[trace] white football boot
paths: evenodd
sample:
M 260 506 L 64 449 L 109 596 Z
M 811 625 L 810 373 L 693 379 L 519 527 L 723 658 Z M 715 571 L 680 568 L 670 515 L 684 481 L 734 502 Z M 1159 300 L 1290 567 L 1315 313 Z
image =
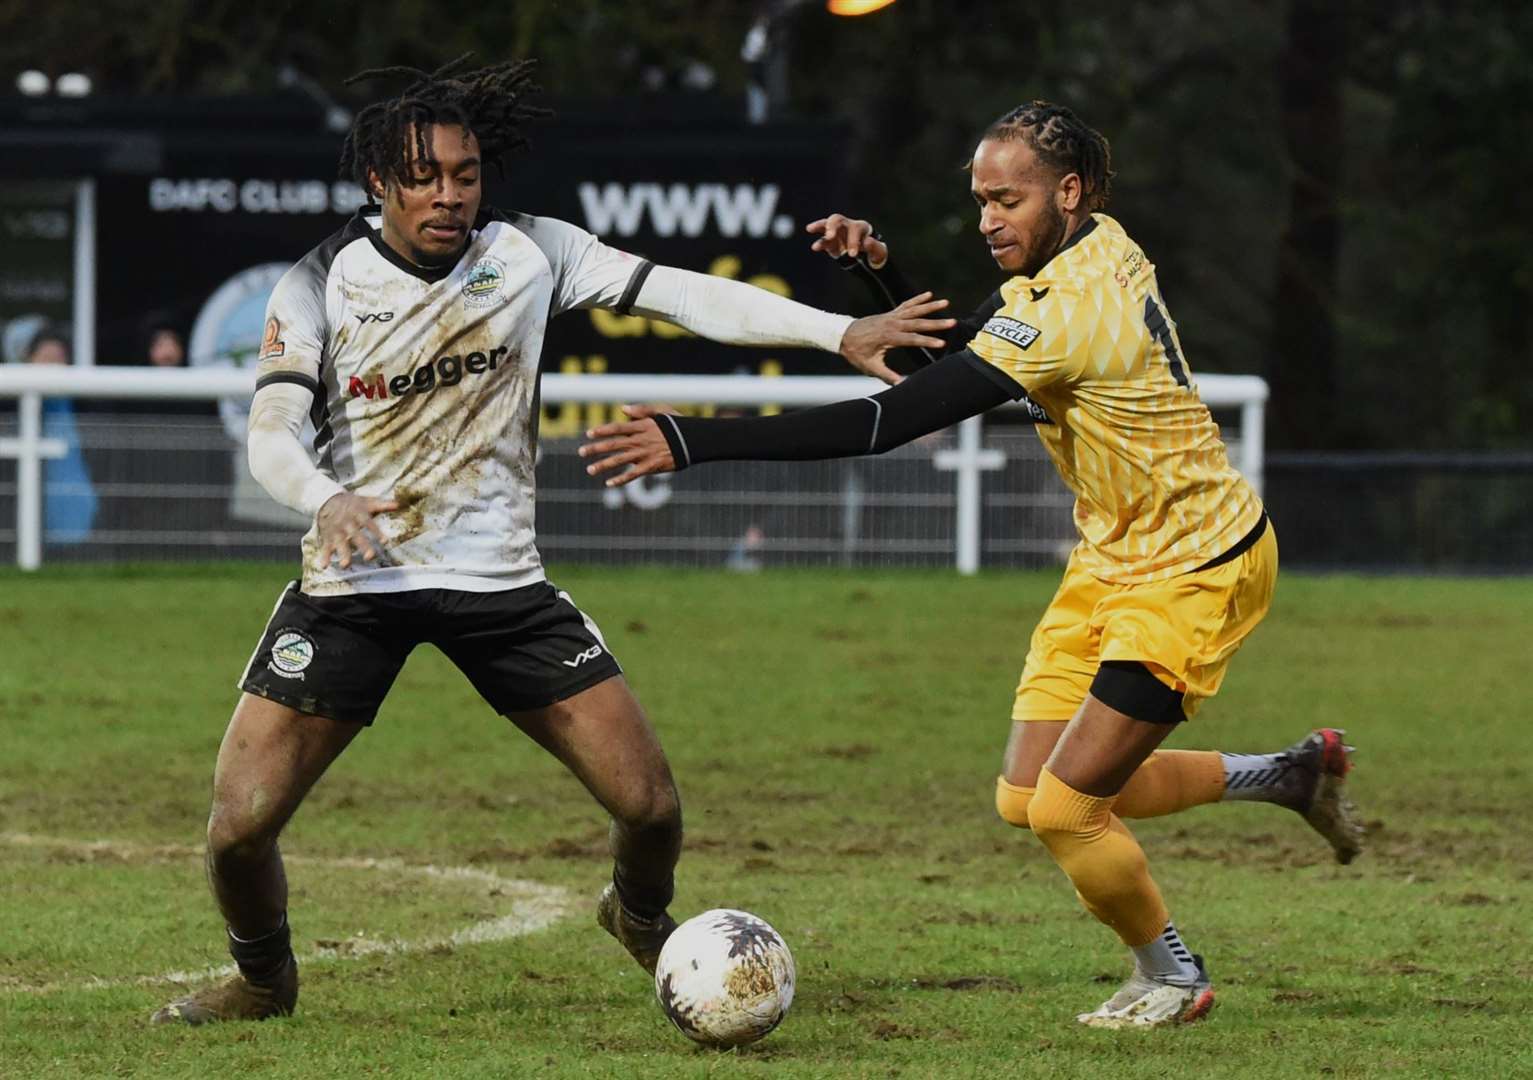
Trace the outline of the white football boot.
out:
M 1196 981 L 1190 986 L 1177 985 L 1147 976 L 1137 968 L 1122 988 L 1093 1012 L 1078 1014 L 1077 1021 L 1089 1027 L 1116 1029 L 1129 1028 L 1144 1028 L 1191 1022 L 1205 1017 L 1215 1004 L 1215 996 L 1202 957 L 1194 954 L 1198 974 Z

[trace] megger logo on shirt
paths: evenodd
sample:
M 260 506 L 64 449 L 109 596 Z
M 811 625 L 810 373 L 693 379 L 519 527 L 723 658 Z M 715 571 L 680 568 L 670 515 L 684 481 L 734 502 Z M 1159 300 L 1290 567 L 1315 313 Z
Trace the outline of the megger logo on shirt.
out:
M 348 391 L 350 397 L 383 398 L 402 396 L 409 393 L 427 393 L 439 388 L 456 385 L 461 382 L 465 374 L 478 375 L 496 369 L 497 363 L 510 350 L 502 345 L 488 352 L 471 352 L 465 356 L 443 355 L 418 367 L 411 373 L 397 375 L 386 379 L 382 372 L 365 379 L 354 375 L 349 378 Z
M 1025 351 L 1041 334 L 1040 330 L 1026 323 L 1008 317 L 996 315 L 990 318 L 983 327 L 982 331 L 1012 343 Z

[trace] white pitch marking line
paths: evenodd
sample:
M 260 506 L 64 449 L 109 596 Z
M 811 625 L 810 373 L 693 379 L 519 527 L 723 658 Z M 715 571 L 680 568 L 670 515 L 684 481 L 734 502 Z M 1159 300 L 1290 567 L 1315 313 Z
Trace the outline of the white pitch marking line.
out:
M 474 867 L 407 863 L 397 858 L 328 857 L 283 854 L 288 864 L 428 877 L 449 882 L 465 882 L 495 890 L 513 907 L 509 913 L 455 930 L 449 934 L 416 940 L 348 938 L 343 948 L 318 950 L 298 956 L 307 965 L 378 955 L 398 955 L 500 941 L 545 929 L 572 911 L 574 898 L 568 889 L 522 879 L 508 878 Z M 126 862 L 203 857 L 203 849 L 184 845 L 142 845 L 113 841 L 85 841 L 20 833 L 0 833 L 0 846 L 55 849 L 73 853 L 114 857 Z M 231 975 L 237 970 L 233 964 L 192 971 L 173 971 L 156 975 L 111 979 L 95 977 L 30 986 L 0 986 L 0 991 L 44 994 L 62 990 L 103 989 L 171 983 L 190 983 Z

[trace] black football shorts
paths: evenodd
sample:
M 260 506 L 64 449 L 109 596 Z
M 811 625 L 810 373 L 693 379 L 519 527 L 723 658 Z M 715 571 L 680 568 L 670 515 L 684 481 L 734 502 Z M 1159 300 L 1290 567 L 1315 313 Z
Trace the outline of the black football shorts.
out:
M 490 592 L 432 589 L 319 597 L 304 595 L 294 581 L 283 592 L 239 685 L 241 689 L 306 713 L 370 725 L 410 651 L 421 642 L 435 645 L 462 671 L 485 700 L 500 714 L 545 707 L 622 673 L 595 624 L 576 607 L 568 595 L 546 581 L 516 589 Z

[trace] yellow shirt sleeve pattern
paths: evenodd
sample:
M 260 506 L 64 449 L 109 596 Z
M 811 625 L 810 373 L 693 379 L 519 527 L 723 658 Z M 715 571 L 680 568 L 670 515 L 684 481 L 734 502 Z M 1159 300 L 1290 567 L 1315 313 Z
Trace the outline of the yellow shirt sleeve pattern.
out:
M 989 319 L 967 347 L 979 357 L 1005 373 L 1030 392 L 1058 382 L 1074 380 L 1081 375 L 1086 352 L 1081 347 L 1091 327 L 1081 325 L 1074 317 L 1079 307 L 1080 295 L 1071 285 L 1033 281 L 1024 283 L 1014 279 L 1001 289 L 1005 305 Z

